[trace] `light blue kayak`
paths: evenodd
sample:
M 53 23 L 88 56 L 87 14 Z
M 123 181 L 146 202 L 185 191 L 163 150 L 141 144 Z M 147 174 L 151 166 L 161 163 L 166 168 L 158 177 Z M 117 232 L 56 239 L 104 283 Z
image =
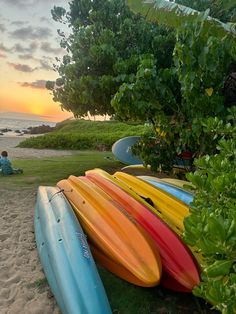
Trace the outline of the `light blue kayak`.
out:
M 172 195 L 183 202 L 187 205 L 191 205 L 189 204 L 193 201 L 194 195 L 185 190 L 167 183 L 162 181 L 162 182 L 157 179 L 157 178 L 149 176 L 139 176 L 137 177 L 159 188 Z
M 102 283 L 82 229 L 70 205 L 58 188 L 40 186 L 38 190 L 34 221 L 35 233 L 37 246 L 41 262 L 48 282 L 62 313 L 65 314 L 111 314 L 112 312 Z

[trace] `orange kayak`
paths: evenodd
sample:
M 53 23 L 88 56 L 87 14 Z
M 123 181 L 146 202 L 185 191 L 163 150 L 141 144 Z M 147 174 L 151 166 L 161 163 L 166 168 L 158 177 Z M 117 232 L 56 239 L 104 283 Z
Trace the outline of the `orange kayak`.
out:
M 62 190 L 73 207 L 76 214 L 95 252 L 95 258 L 97 257 L 98 262 L 115 274 L 128 281 L 135 284 L 146 287 L 151 287 L 157 285 L 160 281 L 162 268 L 159 254 L 152 240 L 134 221 L 129 215 L 126 215 L 121 207 L 94 184 L 84 177 L 79 177 L 71 176 L 66 180 L 62 180 L 57 183 L 58 187 Z
M 143 204 L 139 202 L 118 186 L 112 182 L 97 173 L 88 172 L 86 172 L 86 177 L 93 182 L 99 187 L 121 206 L 135 219 L 137 223 L 145 229 L 152 238 L 158 248 L 161 258 L 163 269 L 163 271 L 168 274 L 162 277 L 162 284 L 170 289 L 180 291 L 191 292 L 194 286 L 198 285 L 200 281 L 199 270 L 195 259 L 190 250 L 176 234 L 157 216 Z

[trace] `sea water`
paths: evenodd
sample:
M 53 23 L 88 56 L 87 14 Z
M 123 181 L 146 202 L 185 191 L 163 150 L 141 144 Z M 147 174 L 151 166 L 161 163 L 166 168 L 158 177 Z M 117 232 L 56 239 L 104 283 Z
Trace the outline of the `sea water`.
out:
M 0 116 L 0 133 L 1 131 L 4 135 L 13 135 L 28 129 L 30 127 L 34 127 L 44 125 L 48 125 L 52 127 L 53 127 L 57 124 L 55 122 L 51 122 L 40 120 L 35 120 L 8 118 L 1 118 L 1 114 Z M 11 130 L 12 131 L 5 132 L 3 133 L 2 130 L 5 129 Z M 18 131 L 17 133 L 15 132 Z

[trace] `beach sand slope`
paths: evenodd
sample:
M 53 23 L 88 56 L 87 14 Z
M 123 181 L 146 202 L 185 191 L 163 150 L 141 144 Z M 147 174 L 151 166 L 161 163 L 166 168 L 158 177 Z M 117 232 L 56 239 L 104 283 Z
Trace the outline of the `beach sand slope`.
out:
M 49 287 L 45 281 L 45 277 L 40 263 L 35 241 L 33 221 L 34 212 L 34 208 L 36 200 L 36 192 L 33 188 L 29 189 L 7 190 L 0 187 L 0 252 L 0 314 L 56 314 L 60 313 L 54 298 L 51 293 Z

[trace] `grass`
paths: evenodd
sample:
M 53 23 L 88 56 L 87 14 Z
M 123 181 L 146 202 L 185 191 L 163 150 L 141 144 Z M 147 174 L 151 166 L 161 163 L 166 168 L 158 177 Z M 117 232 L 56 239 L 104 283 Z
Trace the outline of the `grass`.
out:
M 111 152 L 105 152 L 83 151 L 77 155 L 62 157 L 52 157 L 32 159 L 17 159 L 12 162 L 14 167 L 23 169 L 25 173 L 9 176 L 4 176 L 0 175 L 0 187 L 36 187 L 40 185 L 55 185 L 58 181 L 67 177 L 72 174 L 76 176 L 84 175 L 85 171 L 96 167 L 100 167 L 110 172 L 114 172 L 116 169 L 120 169 L 122 164 L 114 160 L 113 156 Z
M 174 314 L 189 314 L 187 313 L 199 314 L 214 313 L 204 301 L 197 298 L 190 294 L 184 294 L 168 291 L 160 286 L 153 288 L 141 288 L 128 283 L 118 278 L 101 267 L 98 267 L 99 272 L 108 296 L 108 298 L 114 313 L 119 314 Z M 98 167 L 112 173 L 120 169 L 123 165 L 113 159 L 111 152 L 104 152 L 84 151 L 77 155 L 64 157 L 49 158 L 25 159 L 13 160 L 14 167 L 20 167 L 24 169 L 24 173 L 10 176 L 0 176 L 0 187 L 4 187 L 18 189 L 27 188 L 32 189 L 32 194 L 38 185 L 55 185 L 57 181 L 67 177 L 71 174 L 77 175 L 83 175 L 86 170 Z M 35 282 L 36 287 L 45 287 L 46 279 Z
M 93 150 L 110 150 L 114 142 L 123 137 L 143 134 L 146 128 L 144 125 L 138 124 L 132 124 L 110 121 L 99 121 L 95 122 L 91 121 L 79 120 L 70 121 L 66 120 L 56 126 L 56 130 L 43 136 L 31 137 L 20 143 L 19 147 L 45 148 L 60 149 L 84 150 L 86 149 Z

